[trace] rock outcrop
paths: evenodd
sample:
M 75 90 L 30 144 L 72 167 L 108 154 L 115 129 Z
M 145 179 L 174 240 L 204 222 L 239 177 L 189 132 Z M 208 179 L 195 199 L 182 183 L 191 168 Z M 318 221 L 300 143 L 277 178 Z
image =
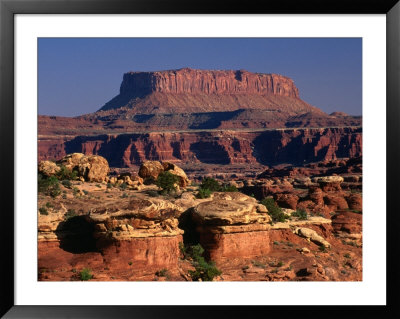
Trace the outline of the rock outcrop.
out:
M 267 212 L 265 206 L 258 204 L 255 199 L 240 193 L 216 193 L 211 201 L 204 202 L 195 207 L 193 213 L 193 220 L 197 226 L 196 230 L 199 235 L 200 244 L 204 247 L 207 257 L 218 263 L 227 259 L 240 257 L 249 258 L 269 253 L 270 245 L 269 234 L 267 230 L 271 219 Z
M 139 172 L 139 176 L 144 179 L 156 180 L 160 173 L 168 171 L 172 174 L 178 177 L 179 181 L 177 182 L 178 186 L 183 188 L 187 187 L 190 183 L 190 181 L 183 169 L 172 163 L 168 162 L 163 162 L 161 163 L 157 161 L 147 161 L 140 165 Z
M 49 176 L 53 176 L 57 174 L 61 169 L 57 164 L 51 161 L 48 161 L 47 160 L 39 162 L 38 169 L 38 171 L 39 173 L 49 177 Z
M 66 167 L 70 171 L 76 171 L 80 177 L 87 181 L 94 182 L 104 182 L 109 172 L 109 168 L 108 161 L 104 157 L 97 155 L 85 155 L 81 153 L 73 153 L 65 156 L 57 162 L 58 165 Z
M 143 163 L 142 163 L 139 169 L 139 176 L 144 179 L 148 179 L 150 178 L 154 180 L 156 180 L 159 174 L 164 171 L 164 168 L 162 164 L 158 161 L 147 161 Z
M 178 228 L 178 217 L 182 212 L 182 208 L 162 199 L 154 198 L 150 199 L 123 199 L 102 205 L 97 208 L 90 208 L 90 213 L 82 215 L 69 215 L 65 207 L 49 208 L 46 215 L 39 213 L 38 235 L 39 263 L 39 269 L 53 269 L 61 267 L 90 267 L 98 271 L 106 267 L 118 272 L 123 272 L 148 274 L 164 268 L 176 268 L 179 256 L 179 244 L 182 240 L 183 231 Z
M 331 246 L 329 242 L 328 242 L 321 236 L 316 233 L 317 232 L 313 230 L 308 228 L 302 227 L 297 227 L 294 229 L 294 233 L 307 239 L 312 241 L 317 244 L 328 248 Z

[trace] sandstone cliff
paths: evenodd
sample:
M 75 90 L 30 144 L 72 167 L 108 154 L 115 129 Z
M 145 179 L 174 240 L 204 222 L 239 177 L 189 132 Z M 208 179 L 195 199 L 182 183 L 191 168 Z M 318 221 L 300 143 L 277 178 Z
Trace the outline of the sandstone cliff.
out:
M 298 90 L 291 79 L 277 74 L 269 74 L 253 73 L 243 70 L 231 71 L 222 71 L 196 70 L 188 68 L 158 72 L 131 72 L 124 74 L 123 80 L 119 93 L 124 94 L 134 92 L 139 96 L 153 92 L 170 93 L 187 93 L 194 94 L 198 93 L 213 94 L 240 94 L 238 93 L 274 94 L 299 98 Z
M 89 136 L 78 136 L 68 141 L 42 137 L 38 143 L 39 160 L 50 159 L 57 159 L 69 153 L 78 152 L 86 154 L 97 154 L 105 157 L 113 167 L 128 167 L 132 165 L 137 165 L 147 160 L 178 162 L 193 162 L 211 164 L 260 163 L 264 165 L 274 165 L 282 163 L 298 164 L 349 157 L 362 156 L 362 128 L 330 128 L 328 129 L 296 129 L 237 132 L 227 131 L 189 132 L 105 135 Z

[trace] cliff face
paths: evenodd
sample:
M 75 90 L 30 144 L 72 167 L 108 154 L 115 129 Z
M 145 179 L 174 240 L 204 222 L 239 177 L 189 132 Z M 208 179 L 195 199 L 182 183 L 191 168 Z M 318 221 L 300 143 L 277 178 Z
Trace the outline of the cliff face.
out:
M 285 130 L 236 132 L 232 131 L 156 133 L 85 136 L 78 136 L 68 141 L 39 139 L 39 160 L 48 159 L 56 159 L 68 153 L 79 152 L 86 154 L 97 154 L 105 157 L 113 167 L 126 167 L 139 164 L 147 160 L 153 160 L 177 162 L 194 162 L 210 164 L 260 163 L 264 165 L 273 165 L 282 163 L 301 164 L 318 161 L 347 157 L 362 156 L 362 128 L 328 128 L 326 129 L 289 129 Z
M 155 92 L 180 94 L 184 93 L 195 94 L 239 94 L 243 93 L 252 94 L 274 94 L 278 95 L 299 98 L 298 90 L 291 79 L 277 74 L 267 74 L 253 73 L 243 70 L 231 71 L 219 71 L 195 70 L 188 68 L 183 69 L 159 72 L 131 72 L 124 74 L 123 80 L 120 90 L 121 94 L 133 93 L 135 95 L 140 96 Z
M 299 96 L 299 92 L 292 79 L 281 75 L 254 73 L 243 70 L 232 71 L 206 70 L 196 70 L 188 68 L 183 69 L 153 72 L 131 72 L 124 74 L 119 94 L 103 106 L 99 111 L 107 111 L 125 107 L 137 114 L 170 113 L 184 113 L 230 111 L 241 109 L 267 109 L 274 110 L 278 109 L 295 114 L 299 114 L 307 112 L 325 113 L 301 100 Z

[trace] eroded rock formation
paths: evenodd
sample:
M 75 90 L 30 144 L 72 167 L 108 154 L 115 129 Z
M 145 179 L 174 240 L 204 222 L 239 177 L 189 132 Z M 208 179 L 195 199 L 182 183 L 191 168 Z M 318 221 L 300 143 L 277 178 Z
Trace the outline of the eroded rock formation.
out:
M 120 94 L 104 105 L 100 111 L 105 111 L 123 107 L 132 108 L 137 114 L 172 113 L 184 113 L 228 111 L 246 108 L 255 109 L 276 109 L 276 104 L 287 111 L 295 112 L 292 114 L 312 112 L 319 114 L 320 110 L 300 100 L 298 90 L 292 79 L 278 74 L 271 74 L 253 73 L 243 70 L 231 71 L 205 70 L 198 70 L 187 68 L 183 69 L 153 72 L 130 72 L 124 74 L 120 90 Z
M 53 159 L 68 153 L 78 152 L 88 154 L 97 154 L 106 158 L 113 167 L 128 167 L 132 165 L 138 165 L 145 161 L 194 162 L 213 164 L 258 163 L 265 165 L 273 165 L 283 163 L 300 164 L 346 157 L 356 157 L 362 155 L 362 128 L 338 128 L 336 129 L 291 129 L 275 131 L 249 132 L 220 131 L 212 132 L 153 133 L 88 136 L 79 136 L 67 142 L 56 141 L 52 144 L 39 142 L 39 160 Z M 56 146 L 62 144 L 62 148 Z

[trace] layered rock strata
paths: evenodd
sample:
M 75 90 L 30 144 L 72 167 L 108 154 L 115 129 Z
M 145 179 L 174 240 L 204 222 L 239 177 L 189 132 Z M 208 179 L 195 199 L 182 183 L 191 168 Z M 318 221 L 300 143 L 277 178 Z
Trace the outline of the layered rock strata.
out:
M 132 265 L 135 272 L 147 273 L 164 268 L 176 268 L 179 256 L 179 244 L 182 240 L 183 231 L 178 228 L 178 217 L 182 212 L 182 208 L 170 202 L 155 198 L 153 199 L 128 199 L 109 203 L 97 208 L 91 208 L 89 214 L 76 216 L 68 216 L 66 208 L 61 208 L 54 212 L 51 208 L 48 215 L 39 214 L 38 234 L 39 260 L 39 269 L 50 269 L 60 267 L 87 267 L 98 268 L 105 267 L 123 271 Z
M 270 217 L 265 206 L 258 204 L 256 200 L 248 196 L 238 193 L 216 193 L 211 201 L 201 203 L 194 208 L 193 215 L 193 219 L 197 225 L 196 230 L 199 234 L 200 243 L 205 250 L 208 258 L 218 262 L 225 259 L 242 257 L 249 258 L 266 254 L 270 251 L 269 228 Z
M 78 136 L 67 142 L 56 141 L 50 144 L 39 139 L 39 160 L 56 159 L 69 153 L 78 152 L 86 154 L 96 154 L 105 157 L 112 167 L 128 167 L 132 165 L 138 165 L 145 161 L 191 162 L 215 164 L 258 163 L 265 165 L 273 165 L 283 163 L 302 165 L 306 163 L 347 157 L 348 158 L 362 156 L 362 128 L 338 128 L 336 129 L 293 129 L 269 131 L 254 131 L 242 132 L 228 131 L 131 134 L 88 136 Z

